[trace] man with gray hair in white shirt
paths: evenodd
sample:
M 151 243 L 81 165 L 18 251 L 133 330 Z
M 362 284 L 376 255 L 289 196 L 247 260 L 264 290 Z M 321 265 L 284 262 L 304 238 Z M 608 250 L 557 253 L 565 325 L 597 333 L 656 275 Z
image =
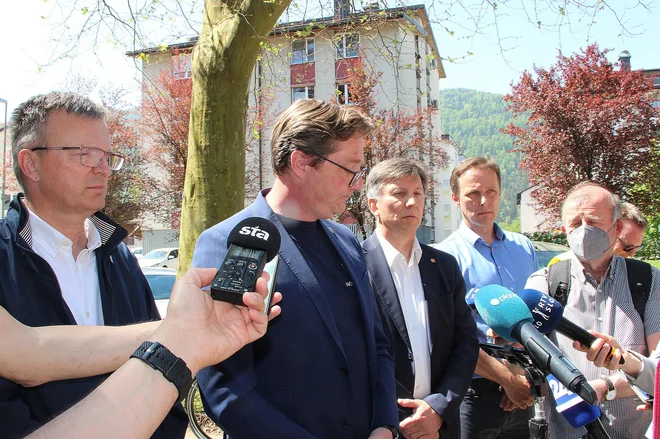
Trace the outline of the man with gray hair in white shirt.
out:
M 366 182 L 366 188 L 370 210 L 376 219 L 376 232 L 363 243 L 365 260 L 371 277 L 384 326 L 392 344 L 400 419 L 399 429 L 405 438 L 460 438 L 460 425 L 459 408 L 472 377 L 479 353 L 475 322 L 465 301 L 465 283 L 456 261 L 451 255 L 418 242 L 416 233 L 423 219 L 425 199 L 428 183 L 426 173 L 420 164 L 409 159 L 397 158 L 383 161 L 372 168 Z

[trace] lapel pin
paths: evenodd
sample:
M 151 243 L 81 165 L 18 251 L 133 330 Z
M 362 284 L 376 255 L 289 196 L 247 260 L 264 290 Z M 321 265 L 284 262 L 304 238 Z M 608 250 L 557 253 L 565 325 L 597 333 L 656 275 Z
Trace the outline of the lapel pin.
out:
M 436 263 L 436 260 L 433 258 L 432 258 L 429 260 L 433 263 Z
M 334 230 L 332 228 L 328 227 L 328 230 L 331 231 L 329 232 L 334 234 Z

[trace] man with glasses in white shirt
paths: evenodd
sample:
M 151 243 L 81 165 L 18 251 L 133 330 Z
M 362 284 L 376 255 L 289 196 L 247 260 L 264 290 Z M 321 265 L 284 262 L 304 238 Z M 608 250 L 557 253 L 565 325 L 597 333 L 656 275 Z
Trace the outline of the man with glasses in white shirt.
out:
M 394 359 L 401 434 L 407 438 L 431 438 L 460 439 L 459 407 L 470 384 L 479 353 L 476 325 L 465 299 L 465 283 L 457 262 L 451 255 L 418 242 L 416 235 L 424 214 L 425 196 L 428 184 L 426 173 L 420 164 L 404 157 L 379 162 L 369 173 L 366 184 L 369 207 L 376 218 L 376 232 L 363 243 L 364 254 L 385 328 L 390 338 Z
M 31 98 L 15 108 L 9 128 L 12 134 L 12 155 L 15 175 L 24 192 L 12 204 L 5 219 L 0 221 L 0 305 L 19 321 L 28 326 L 70 325 L 125 325 L 160 318 L 148 285 L 136 261 L 123 242 L 128 232 L 102 214 L 111 173 L 121 169 L 125 156 L 112 150 L 104 109 L 87 98 L 72 93 L 53 92 Z M 83 379 L 63 380 L 32 388 L 24 388 L 12 381 L 0 379 L 0 437 L 17 437 L 34 429 L 77 402 L 102 382 L 105 375 Z M 155 433 L 153 437 L 183 437 L 187 421 L 183 412 L 176 407 Z

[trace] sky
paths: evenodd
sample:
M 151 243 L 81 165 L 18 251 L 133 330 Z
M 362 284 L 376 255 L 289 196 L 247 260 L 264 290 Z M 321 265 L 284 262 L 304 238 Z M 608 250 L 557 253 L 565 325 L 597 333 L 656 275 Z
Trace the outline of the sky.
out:
M 605 10 L 598 15 L 596 23 L 587 28 L 588 20 L 581 20 L 578 14 L 569 12 L 571 26 L 564 25 L 558 30 L 541 31 L 528 20 L 520 5 L 530 4 L 531 0 L 504 0 L 498 11 L 497 29 L 489 14 L 481 18 L 482 33 L 467 39 L 473 28 L 460 12 L 441 24 L 434 24 L 434 32 L 447 77 L 440 81 L 440 89 L 461 87 L 502 94 L 509 93 L 512 83 L 518 80 L 524 70 L 531 70 L 534 65 L 548 67 L 556 60 L 558 48 L 567 55 L 585 47 L 592 42 L 598 42 L 601 48 L 612 49 L 608 57 L 613 63 L 624 48 L 632 54 L 632 68 L 660 68 L 660 52 L 657 45 L 660 39 L 660 5 L 654 4 L 648 11 L 642 8 L 626 9 L 627 4 L 635 5 L 636 0 L 611 0 L 619 6 L 618 12 L 628 31 L 638 35 L 622 35 L 622 30 L 613 14 Z M 75 75 L 89 76 L 97 79 L 100 84 L 112 83 L 131 91 L 136 103 L 139 96 L 139 73 L 134 60 L 125 56 L 126 47 L 114 44 L 102 36 L 96 45 L 91 36 L 87 36 L 77 43 L 77 56 L 48 64 L 62 48 L 55 48 L 52 29 L 57 13 L 57 2 L 53 0 L 0 1 L 0 39 L 4 47 L 4 60 L 0 67 L 0 98 L 7 100 L 9 111 L 32 95 L 58 89 Z M 438 20 L 437 5 L 429 4 L 429 13 L 432 21 Z M 542 18 L 544 25 L 557 19 L 558 15 L 545 13 Z M 71 20 L 72 33 L 79 22 Z M 464 0 L 478 3 L 482 0 Z M 455 35 L 450 35 L 445 27 Z

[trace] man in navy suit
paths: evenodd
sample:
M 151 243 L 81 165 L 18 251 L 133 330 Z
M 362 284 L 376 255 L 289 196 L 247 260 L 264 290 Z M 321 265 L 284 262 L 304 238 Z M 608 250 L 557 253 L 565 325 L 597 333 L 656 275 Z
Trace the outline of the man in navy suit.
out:
M 460 438 L 460 425 L 459 408 L 473 375 L 479 353 L 475 322 L 465 300 L 465 284 L 457 263 L 451 255 L 419 243 L 415 234 L 422 221 L 428 180 L 422 165 L 409 159 L 397 158 L 383 161 L 371 170 L 366 183 L 369 208 L 376 218 L 376 231 L 363 245 L 365 257 L 384 324 L 390 338 L 394 359 L 401 432 L 405 438 Z
M 238 222 L 247 217 L 263 217 L 273 222 L 282 236 L 276 290 L 283 292 L 282 315 L 272 322 L 265 337 L 246 347 L 225 362 L 198 372 L 198 378 L 206 411 L 233 439 L 392 438 L 398 436 L 393 363 L 359 244 L 353 234 L 345 227 L 326 219 L 345 211 L 345 202 L 353 192 L 361 190 L 364 171 L 363 136 L 372 130 L 372 123 L 357 108 L 305 99 L 297 101 L 281 115 L 273 130 L 271 148 L 275 181 L 272 189 L 263 190 L 253 205 L 201 234 L 191 264 L 197 267 L 220 267 L 227 250 L 227 237 Z

